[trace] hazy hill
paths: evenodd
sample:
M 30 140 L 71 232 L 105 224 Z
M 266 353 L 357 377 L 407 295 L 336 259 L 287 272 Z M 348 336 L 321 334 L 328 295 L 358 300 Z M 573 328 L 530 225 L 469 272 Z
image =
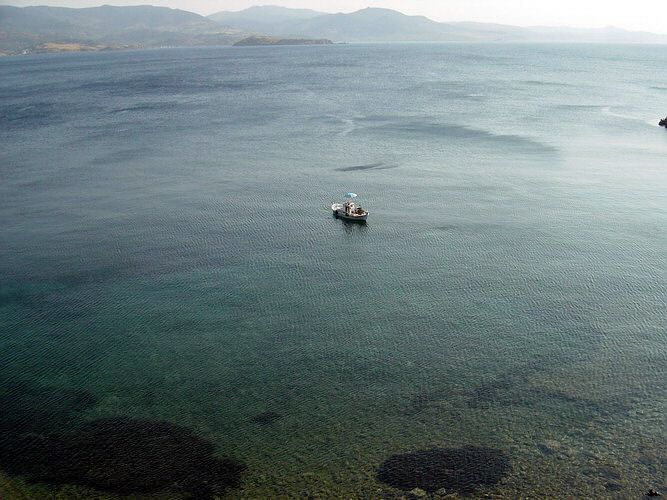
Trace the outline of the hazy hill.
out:
M 614 27 L 610 27 L 591 29 L 560 27 L 531 27 L 524 29 L 530 39 L 534 38 L 540 41 L 575 42 L 606 43 L 656 43 L 660 44 L 667 43 L 667 35 L 663 35 L 646 32 L 629 31 Z
M 372 8 L 368 8 L 349 14 L 334 14 L 324 15 L 292 23 L 289 28 L 282 27 L 290 30 L 291 34 L 310 37 L 310 33 L 318 33 L 318 37 L 324 37 L 339 41 L 396 41 L 427 40 L 432 41 L 461 39 L 461 37 L 451 32 L 446 26 L 422 16 L 408 16 L 393 10 Z
M 224 11 L 209 15 L 208 18 L 222 25 L 233 26 L 248 32 L 263 33 L 267 28 L 272 29 L 279 25 L 304 20 L 323 15 L 324 13 L 308 9 L 293 9 L 276 6 L 254 6 L 241 11 L 232 12 Z
M 393 10 L 373 8 L 364 9 L 350 14 L 325 14 L 314 11 L 300 10 L 269 6 L 254 7 L 238 12 L 221 12 L 208 17 L 213 20 L 248 31 L 260 32 L 284 36 L 314 36 L 333 39 L 337 41 L 391 41 L 414 40 L 453 40 L 446 32 L 443 25 L 422 16 L 408 16 Z
M 188 45 L 229 44 L 243 38 L 243 34 L 231 29 L 226 29 L 210 19 L 190 12 L 160 7 L 142 6 L 115 7 L 111 6 L 78 9 L 51 7 L 30 7 L 20 8 L 0 5 L 0 50 L 11 53 L 26 50 L 30 51 L 39 50 L 43 44 L 82 44 L 93 47 L 108 47 L 125 46 L 148 47 L 170 45 Z
M 223 12 L 208 17 L 223 20 L 226 25 L 241 28 L 248 31 L 260 31 L 271 35 L 327 38 L 337 41 L 362 42 L 397 41 L 463 41 L 550 42 L 667 43 L 667 36 L 621 30 L 617 28 L 589 29 L 538 27 L 525 28 L 495 24 L 466 22 L 442 23 L 431 20 L 423 16 L 409 16 L 389 9 L 369 8 L 347 14 L 318 14 L 313 11 L 297 11 L 292 15 L 288 13 L 289 9 L 266 6 L 256 7 L 235 13 Z

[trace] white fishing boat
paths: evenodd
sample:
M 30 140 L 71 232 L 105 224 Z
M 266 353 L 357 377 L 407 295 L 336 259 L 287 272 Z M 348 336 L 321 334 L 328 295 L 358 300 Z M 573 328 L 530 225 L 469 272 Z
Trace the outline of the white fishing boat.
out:
M 331 207 L 334 217 L 340 218 L 351 221 L 366 222 L 369 212 L 365 210 L 359 205 L 355 204 L 352 200 L 358 196 L 354 193 L 346 193 L 345 197 L 349 199 L 343 203 L 334 203 Z

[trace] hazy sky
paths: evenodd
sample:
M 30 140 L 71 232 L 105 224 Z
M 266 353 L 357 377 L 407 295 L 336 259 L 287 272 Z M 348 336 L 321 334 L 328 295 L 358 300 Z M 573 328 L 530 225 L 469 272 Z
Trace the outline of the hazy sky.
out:
M 564 25 L 582 27 L 599 27 L 612 25 L 629 29 L 667 33 L 667 0 L 316 0 L 138 0 L 0 0 L 0 4 L 19 5 L 55 5 L 73 7 L 95 6 L 105 3 L 115 5 L 148 4 L 172 7 L 207 14 L 223 10 L 239 10 L 252 5 L 270 4 L 314 9 L 329 12 L 349 12 L 367 7 L 384 7 L 399 10 L 405 13 L 425 15 L 439 21 L 459 21 L 466 20 L 521 25 Z

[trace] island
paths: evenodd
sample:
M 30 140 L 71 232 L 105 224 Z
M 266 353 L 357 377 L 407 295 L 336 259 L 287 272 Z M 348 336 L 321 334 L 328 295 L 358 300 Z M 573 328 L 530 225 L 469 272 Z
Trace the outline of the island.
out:
M 245 38 L 233 44 L 235 46 L 262 46 L 285 45 L 326 45 L 333 44 L 332 40 L 324 39 L 294 39 L 266 36 L 260 36 L 254 35 Z

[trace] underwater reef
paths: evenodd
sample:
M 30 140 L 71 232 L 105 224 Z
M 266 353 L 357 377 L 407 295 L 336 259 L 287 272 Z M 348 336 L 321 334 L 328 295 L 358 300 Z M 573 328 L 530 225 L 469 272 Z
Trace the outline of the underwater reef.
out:
M 168 492 L 188 497 L 204 499 L 238 486 L 246 466 L 241 462 L 216 456 L 214 445 L 196 435 L 188 428 L 167 422 L 116 417 L 85 421 L 79 413 L 96 402 L 93 396 L 83 392 L 35 387 L 21 384 L 0 393 L 0 405 L 4 410 L 0 415 L 0 468 L 11 475 L 24 476 L 28 481 L 56 485 L 71 484 L 122 495 Z
M 392 487 L 407 491 L 418 488 L 428 492 L 444 489 L 449 492 L 454 491 L 464 494 L 470 493 L 480 486 L 491 486 L 500 481 L 511 470 L 510 462 L 503 452 L 495 449 L 469 446 L 460 448 L 423 450 L 404 454 L 393 455 L 381 464 L 377 472 L 377 480 Z

